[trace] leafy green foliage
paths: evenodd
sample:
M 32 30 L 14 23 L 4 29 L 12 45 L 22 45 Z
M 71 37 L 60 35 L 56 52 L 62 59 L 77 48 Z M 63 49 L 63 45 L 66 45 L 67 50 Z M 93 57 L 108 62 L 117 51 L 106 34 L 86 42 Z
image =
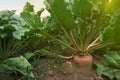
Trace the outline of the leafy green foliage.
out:
M 114 80 L 112 79 L 116 78 L 116 80 L 120 80 L 120 75 L 119 77 L 120 73 L 120 52 L 110 51 L 111 52 L 107 52 L 107 54 L 105 54 L 100 64 L 96 64 L 97 66 L 97 74 L 100 76 L 104 75 L 108 77 L 109 78 L 111 79 L 109 80 Z
M 44 49 L 39 49 L 41 50 L 36 50 L 35 52 L 31 53 L 30 52 L 25 54 L 24 57 L 27 59 L 31 59 L 32 57 L 39 56 L 39 57 L 42 56 L 53 56 L 58 57 L 58 52 L 57 54 L 54 52 L 52 52 L 48 50 Z
M 39 42 L 39 39 L 37 37 L 41 38 L 42 37 L 43 37 L 41 34 L 40 30 L 43 28 L 43 24 L 42 24 L 40 16 L 43 11 L 43 9 L 42 9 L 35 13 L 34 10 L 34 6 L 27 2 L 23 9 L 23 10 L 20 15 L 21 15 L 21 16 L 25 21 L 29 27 L 30 29 L 29 33 L 28 31 L 26 35 L 28 36 L 26 37 L 29 37 L 30 40 L 35 40 L 36 41 L 37 44 Z M 33 44 L 35 43 L 32 43 L 34 41 L 30 41 L 30 45 L 31 43 Z M 36 40 L 34 39 L 38 39 Z
M 21 73 L 25 76 L 27 77 L 31 77 L 34 78 L 34 76 L 31 70 L 32 70 L 32 68 L 29 62 L 23 57 L 22 56 L 14 58 L 8 58 L 10 57 L 15 53 L 25 46 L 26 44 L 27 37 L 26 39 L 25 35 L 26 34 L 24 33 L 29 31 L 29 29 L 25 21 L 20 16 L 16 15 L 15 16 L 15 11 L 12 11 L 7 10 L 3 11 L 0 11 L 0 59 L 1 63 L 0 64 L 0 68 L 2 68 L 8 70 L 17 71 Z
M 108 1 L 110 0 L 87 0 L 46 0 L 46 9 L 49 11 L 50 15 L 49 17 L 43 19 L 43 22 L 40 17 L 40 16 L 43 10 L 41 10 L 36 13 L 34 12 L 33 5 L 32 5 L 29 3 L 26 4 L 22 13 L 21 14 L 21 15 L 27 23 L 30 26 L 31 30 L 28 34 L 30 34 L 29 36 L 33 35 L 37 36 L 42 39 L 44 38 L 43 34 L 57 41 L 65 46 L 69 48 L 76 53 L 84 53 L 101 48 L 105 47 L 112 44 L 118 43 L 120 39 L 119 36 L 114 36 L 117 34 L 119 34 L 119 30 L 120 30 L 118 26 L 119 26 L 119 10 L 116 6 L 120 7 L 119 6 L 117 3 L 118 2 L 111 1 L 115 3 L 114 4 L 110 4 L 112 3 Z M 59 27 L 61 31 L 62 28 L 62 36 L 59 37 L 59 35 L 52 35 L 50 30 L 51 28 L 52 25 L 54 27 L 52 32 L 58 27 Z M 114 10 L 114 11 L 111 10 L 115 9 Z M 63 33 L 64 31 L 64 35 Z
M 45 10 L 43 9 L 42 9 L 37 12 L 34 11 L 34 6 L 29 3 L 25 3 L 27 4 L 24 6 L 23 12 L 21 12 L 21 16 L 29 26 L 30 30 L 31 31 L 27 32 L 26 36 L 29 37 L 29 41 L 30 40 L 28 45 L 31 47 L 30 50 L 32 47 L 32 50 L 36 50 L 46 47 L 46 45 L 49 45 L 53 43 L 53 42 L 54 41 L 49 38 L 45 36 L 44 35 L 43 33 L 47 32 L 53 34 L 53 35 L 60 34 L 58 33 L 62 30 L 59 29 L 59 27 L 54 26 L 57 25 L 54 19 L 53 19 L 49 17 L 42 18 L 40 17 L 42 12 Z
M 111 23 L 110 27 L 109 27 L 106 29 L 104 34 L 103 35 L 103 40 L 105 41 L 109 41 L 115 43 L 120 44 L 120 37 L 116 35 L 120 34 L 120 12 L 117 12 L 114 17 L 112 21 L 111 19 Z
M 30 29 L 27 28 L 25 21 L 19 16 L 13 14 L 15 14 L 15 11 L 10 11 L 6 10 L 4 11 L 0 11 L 0 37 L 2 38 L 10 36 L 11 37 L 12 36 L 17 39 L 22 39 L 20 38 L 25 35 L 23 34 Z
M 26 23 L 20 16 L 16 15 L 15 16 L 15 11 L 12 11 L 7 10 L 3 11 L 0 11 L 0 59 L 5 59 L 11 56 L 18 51 L 23 47 L 24 47 L 26 39 L 21 38 L 25 35 L 25 32 L 29 31 L 29 29 L 26 24 Z M 24 46 L 23 44 L 24 42 Z
M 43 11 L 43 9 L 42 9 L 36 13 L 35 14 L 33 5 L 29 4 L 31 3 L 26 3 L 26 5 L 24 7 L 23 12 L 21 12 L 21 16 L 26 22 L 30 27 L 30 28 L 35 29 L 37 29 L 42 28 L 42 24 L 41 21 L 40 16 Z
M 75 18 L 84 19 L 87 17 L 88 17 L 91 12 L 92 5 L 89 0 L 75 0 L 72 6 L 73 6 L 73 9 L 74 15 L 77 17 Z M 85 4 L 85 5 L 84 6 L 84 4 Z
M 62 33 L 60 26 L 60 25 L 57 24 L 56 20 L 48 16 L 44 18 L 43 19 L 42 21 L 44 29 L 47 33 L 49 33 L 53 35 L 61 35 Z
M 27 77 L 34 78 L 34 76 L 32 72 L 32 68 L 30 63 L 26 60 L 27 59 L 22 56 L 18 56 L 20 57 L 10 58 L 9 58 L 5 60 L 1 63 L 0 64 L 0 68 L 7 69 L 5 70 L 17 71 L 21 73 L 22 74 Z
M 73 27 L 75 23 L 74 23 L 74 20 L 73 21 L 72 14 L 71 13 L 70 10 L 67 9 L 67 6 L 64 0 L 60 0 L 60 1 L 54 0 L 53 2 L 51 0 L 48 0 L 49 3 L 49 6 L 53 13 L 54 12 L 56 19 L 58 19 L 58 21 L 60 23 L 61 26 L 65 26 L 66 29 L 68 29 Z M 68 26 L 69 28 L 67 28 Z M 63 6 L 61 7 L 61 6 Z M 52 3 L 51 2 L 52 2 Z M 53 4 L 52 4 L 53 3 Z M 62 7 L 63 7 L 63 8 Z M 62 8 L 62 9 L 61 8 Z
M 46 33 L 46 35 L 67 47 L 74 51 L 76 53 L 84 53 L 101 48 L 105 47 L 109 45 L 118 44 L 120 41 L 120 36 L 115 36 L 118 34 L 120 34 L 119 32 L 120 28 L 120 21 L 119 14 L 120 16 L 119 9 L 119 4 L 118 4 L 120 1 L 118 0 L 115 1 L 113 0 L 111 2 L 108 0 L 70 0 L 59 0 L 61 1 L 55 0 L 46 0 L 46 7 L 48 11 L 49 11 L 51 15 L 50 17 L 55 20 L 56 24 L 58 24 L 63 31 L 64 33 L 65 39 L 67 39 L 68 43 L 65 41 L 55 36 L 48 33 Z M 72 44 L 67 44 L 70 43 Z
M 21 17 L 24 19 L 27 24 L 28 25 L 29 25 L 30 30 L 27 34 L 28 37 L 29 35 L 29 37 L 33 35 L 37 35 L 36 34 L 41 32 L 39 31 L 42 27 L 41 18 L 40 19 L 41 12 L 44 10 L 38 11 L 36 14 L 34 11 L 34 6 L 27 2 L 25 6 L 24 7 L 23 12 L 21 12 Z M 39 14 L 38 15 L 38 13 L 39 13 Z

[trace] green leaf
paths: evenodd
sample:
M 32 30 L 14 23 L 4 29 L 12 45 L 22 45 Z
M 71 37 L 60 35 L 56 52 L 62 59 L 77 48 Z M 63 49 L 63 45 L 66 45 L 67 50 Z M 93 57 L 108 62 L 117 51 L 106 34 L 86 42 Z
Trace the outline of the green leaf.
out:
M 24 12 L 34 12 L 34 6 L 27 2 L 25 6 L 24 7 Z
M 41 21 L 40 16 L 43 11 L 43 9 L 39 11 L 36 13 L 35 13 L 33 8 L 34 6 L 29 3 L 26 3 L 25 7 L 24 5 L 24 9 L 22 13 L 21 11 L 21 17 L 26 21 L 27 25 L 31 26 L 29 27 L 33 29 L 37 28 L 37 29 L 42 27 L 42 25 Z
M 112 80 L 114 78 L 114 74 L 112 69 L 109 68 L 104 66 L 105 65 L 97 64 L 96 63 L 97 69 L 97 74 L 100 76 L 104 75 L 108 77 Z
M 27 77 L 34 78 L 34 76 L 32 72 L 32 68 L 30 63 L 26 60 L 27 59 L 22 56 L 19 57 L 11 58 L 9 58 L 7 59 L 0 64 L 0 68 L 1 67 L 8 70 L 17 71 L 21 73 L 22 74 Z
M 108 77 L 112 80 L 113 80 L 114 76 L 114 73 L 112 69 L 104 71 L 103 75 L 107 76 Z
M 13 32 L 13 36 L 18 39 L 20 40 L 20 39 L 26 34 L 24 33 L 29 31 L 29 28 L 23 27 L 17 27 L 16 25 L 16 31 Z
M 79 17 L 80 19 L 84 19 L 90 15 L 92 7 L 93 7 L 89 0 L 74 0 L 73 5 L 73 11 L 76 17 Z
M 103 34 L 103 41 L 106 41 L 118 44 L 120 44 L 120 36 L 118 36 L 120 33 L 120 12 L 118 13 L 114 16 L 112 22 L 111 20 L 111 25 L 110 26 L 106 28 Z
M 119 68 L 119 64 L 117 62 L 114 58 L 113 59 L 111 55 L 111 57 L 109 56 L 106 57 L 107 66 L 109 66 L 115 68 Z
M 119 66 L 120 68 L 120 61 L 119 63 L 120 57 L 120 56 L 119 52 L 110 51 L 112 52 L 108 52 L 104 57 L 102 63 L 106 66 L 110 66 L 108 67 L 113 68 L 120 69 Z M 104 61 L 105 61 L 105 62 L 104 63 Z
M 102 60 L 100 64 L 96 64 L 97 68 L 97 74 L 101 76 L 103 75 L 106 76 L 112 80 L 115 78 L 117 79 L 115 80 L 119 80 L 120 79 L 119 74 L 120 76 L 120 52 L 110 51 L 111 52 L 107 52 L 107 55 L 106 53 Z
M 4 29 L 6 32 L 9 31 L 7 32 L 11 31 L 15 31 L 15 28 L 11 25 L 9 24 L 4 26 Z
M 23 20 L 19 15 L 15 15 L 15 11 L 12 11 L 6 10 L 4 11 L 0 11 L 0 33 L 1 33 L 0 36 L 0 37 L 5 38 L 3 37 L 8 37 L 8 36 L 12 38 L 13 38 L 13 37 L 17 39 L 22 39 L 20 38 L 25 35 L 23 34 L 29 30 L 29 28 L 28 30 L 25 20 L 24 22 L 24 18 Z M 1 35 L 2 34 L 4 33 L 6 35 Z
M 99 64 L 96 64 L 97 68 L 97 73 L 99 76 L 103 76 L 102 75 L 105 69 L 106 71 L 106 69 L 103 65 Z
M 50 13 L 52 13 L 56 16 L 55 17 L 61 26 L 62 27 L 63 27 L 67 30 L 68 30 L 75 27 L 75 22 L 72 15 L 70 10 L 69 10 L 66 2 L 64 1 L 66 0 L 53 0 L 55 1 L 51 0 L 47 0 L 48 4 L 49 4 L 49 8 L 50 8 L 52 12 Z
M 119 80 L 120 80 L 120 71 L 116 71 L 115 74 L 116 79 Z
M 7 36 L 8 35 L 4 32 L 0 32 L 0 37 L 3 38 Z
M 3 10 L 5 11 L 0 11 L 0 18 L 4 20 L 5 21 L 9 19 L 10 19 L 11 16 L 15 14 L 15 10 L 10 11 L 8 10 Z M 3 23 L 5 23 L 4 21 Z M 1 21 L 0 20 L 0 22 L 1 22 Z M 1 25 L 1 24 L 0 23 L 0 25 Z
M 33 53 L 25 53 L 24 57 L 27 59 L 29 59 L 34 56 L 36 55 Z

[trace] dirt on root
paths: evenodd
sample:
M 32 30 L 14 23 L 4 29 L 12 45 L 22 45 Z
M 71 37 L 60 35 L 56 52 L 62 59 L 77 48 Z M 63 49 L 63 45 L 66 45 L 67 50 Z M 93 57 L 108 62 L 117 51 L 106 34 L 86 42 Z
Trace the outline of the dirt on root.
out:
M 56 70 L 52 68 L 51 70 L 51 68 L 47 70 L 47 74 L 45 76 L 41 75 L 40 78 L 41 76 L 41 80 L 107 80 L 105 79 L 99 78 L 96 73 L 96 72 L 95 68 L 91 65 L 90 65 L 86 67 L 81 67 L 77 65 L 77 64 L 72 61 L 65 61 L 62 65 L 62 70 L 60 71 L 56 71 Z

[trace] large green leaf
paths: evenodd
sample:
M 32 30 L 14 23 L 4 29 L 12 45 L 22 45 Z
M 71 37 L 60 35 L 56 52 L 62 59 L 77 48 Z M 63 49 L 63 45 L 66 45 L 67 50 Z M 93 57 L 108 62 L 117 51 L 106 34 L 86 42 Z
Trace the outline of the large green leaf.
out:
M 97 68 L 97 75 L 100 76 L 101 76 L 106 69 L 105 66 L 104 66 L 100 64 L 96 64 Z
M 115 73 L 115 77 L 119 80 L 120 80 L 120 71 L 118 70 L 116 70 Z
M 13 32 L 13 36 L 18 39 L 21 39 L 21 36 L 24 36 L 26 31 L 27 32 L 30 30 L 28 28 L 24 27 L 25 28 L 20 27 L 16 27 L 16 31 Z
M 109 69 L 105 71 L 104 71 L 103 75 L 104 75 L 110 78 L 110 80 L 113 80 L 114 78 L 114 73 L 112 69 L 109 70 Z
M 21 12 L 21 16 L 27 23 L 30 27 L 31 28 L 41 28 L 42 26 L 41 20 L 40 16 L 43 10 L 44 9 L 42 9 L 36 13 L 35 14 L 33 7 L 34 9 L 34 6 L 27 2 L 25 6 L 24 7 L 23 12 Z
M 120 12 L 118 12 L 114 17 L 113 15 L 113 20 L 112 18 L 110 26 L 106 28 L 103 34 L 103 40 L 106 41 L 112 42 L 115 43 L 120 44 L 120 35 L 119 37 L 120 31 Z
M 92 7 L 93 7 L 91 3 L 90 4 L 90 0 L 74 0 L 73 3 L 73 11 L 76 17 L 81 18 L 79 19 L 84 19 L 88 17 L 90 15 Z
M 5 23 L 7 23 L 6 19 L 7 21 L 14 13 L 15 15 L 15 11 L 13 10 L 11 11 L 7 10 L 3 10 L 5 11 L 0 11 L 0 23 L 2 22 L 2 24 L 1 23 L 0 25 L 3 25 Z M 5 20 L 3 21 L 1 20 Z
M 114 79 L 112 78 L 116 78 L 116 80 L 119 80 L 120 78 L 118 75 L 120 75 L 120 52 L 109 51 L 111 52 L 106 52 L 108 53 L 104 55 L 106 56 L 104 56 L 101 63 L 100 64 L 96 64 L 97 66 L 97 74 L 100 76 L 104 75 L 111 79 L 112 80 Z
M 105 13 L 108 13 L 111 18 L 111 20 L 109 24 L 109 27 L 106 26 L 106 27 L 105 31 L 103 35 L 103 39 L 104 41 L 118 44 L 120 43 L 120 37 L 116 35 L 120 34 L 119 29 L 120 31 L 120 8 L 118 7 L 120 7 L 119 3 L 120 5 L 120 0 L 107 0 L 108 2 L 107 1 L 106 6 Z
M 19 57 L 11 58 L 9 58 L 7 59 L 0 64 L 0 68 L 1 67 L 8 70 L 17 71 L 24 75 L 24 76 L 34 78 L 34 76 L 32 72 L 32 68 L 30 63 L 26 60 L 27 59 L 22 56 Z
M 104 66 L 100 64 L 96 64 L 97 66 L 97 72 L 98 76 L 100 76 L 104 75 L 110 78 L 110 80 L 113 80 L 114 76 L 113 70 L 108 68 L 109 67 Z
M 7 37 L 13 35 L 11 36 L 17 39 L 21 39 L 22 37 L 23 35 L 24 37 L 25 32 L 26 32 L 30 29 L 28 28 L 27 27 L 26 23 L 19 15 L 15 15 L 15 11 L 12 11 L 7 10 L 3 11 L 0 11 L 0 37 L 5 38 L 3 37 Z
M 49 8 L 50 8 L 52 12 L 50 13 L 52 13 L 56 16 L 55 17 L 61 26 L 65 28 L 67 30 L 71 29 L 71 28 L 75 27 L 75 22 L 72 15 L 71 11 L 69 10 L 66 2 L 64 1 L 66 0 L 47 0 L 48 4 L 49 4 Z

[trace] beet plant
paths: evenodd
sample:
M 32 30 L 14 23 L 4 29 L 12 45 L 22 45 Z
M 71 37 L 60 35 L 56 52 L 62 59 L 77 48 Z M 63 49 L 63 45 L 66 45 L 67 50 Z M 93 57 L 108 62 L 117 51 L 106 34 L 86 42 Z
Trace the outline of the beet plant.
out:
M 17 71 L 24 75 L 26 77 L 30 77 L 34 78 L 34 76 L 32 72 L 32 67 L 28 61 L 27 60 L 27 59 L 22 56 L 16 57 L 13 58 L 13 56 L 25 46 L 27 42 L 27 38 L 25 37 L 23 36 L 25 36 L 25 32 L 29 31 L 29 29 L 26 24 L 26 22 L 20 17 L 21 16 L 15 15 L 15 11 L 3 10 L 5 11 L 0 11 L 0 69 L 7 70 L 15 72 Z
M 120 8 L 119 10 L 120 4 L 120 0 L 45 0 L 45 3 L 47 11 L 50 13 L 49 19 L 53 20 L 54 21 L 51 25 L 46 18 L 43 22 L 40 17 L 41 12 L 37 11 L 39 12 L 35 13 L 30 6 L 28 6 L 25 11 L 27 13 L 23 13 L 21 14 L 27 23 L 34 28 L 35 27 L 37 26 L 38 27 L 36 33 L 37 31 L 39 32 L 43 35 L 48 37 L 63 45 L 68 48 L 72 51 L 72 55 L 71 56 L 57 55 L 60 57 L 65 59 L 69 59 L 74 58 L 72 59 L 76 60 L 75 56 L 78 60 L 79 58 L 81 55 L 82 59 L 83 60 L 88 60 L 91 64 L 92 60 L 93 60 L 91 54 L 90 56 L 91 51 L 93 51 L 97 49 L 103 48 L 107 46 L 118 44 L 120 44 L 120 36 L 118 36 L 120 33 Z M 52 24 L 53 27 L 57 27 L 60 29 L 57 31 L 61 30 L 61 34 L 53 35 L 46 29 L 45 30 L 46 25 L 47 27 L 51 27 Z M 87 56 L 87 58 L 83 58 L 86 56 Z M 83 62 L 81 62 L 86 64 L 88 64 L 84 62 Z M 80 62 L 81 60 L 79 60 L 77 61 Z
M 83 58 L 84 56 L 89 54 L 91 51 L 105 47 L 111 45 L 116 44 L 120 44 L 120 36 L 116 36 L 120 34 L 120 8 L 119 10 L 120 4 L 119 6 L 120 1 L 118 0 L 45 0 L 46 8 L 49 11 L 51 18 L 55 20 L 60 27 L 64 33 L 65 34 L 61 36 L 64 36 L 67 40 L 67 42 L 60 39 L 46 32 L 45 34 L 59 43 L 67 47 L 72 51 L 73 51 L 73 55 L 68 57 L 62 56 L 60 57 L 68 59 L 69 58 L 74 58 L 74 60 L 78 60 L 78 63 L 79 61 L 81 66 L 83 62 L 81 64 L 81 62 L 76 55 L 80 55 L 82 56 L 82 60 L 84 60 Z M 90 57 L 91 61 L 88 61 L 88 63 L 92 61 L 91 55 L 84 59 L 86 60 Z

